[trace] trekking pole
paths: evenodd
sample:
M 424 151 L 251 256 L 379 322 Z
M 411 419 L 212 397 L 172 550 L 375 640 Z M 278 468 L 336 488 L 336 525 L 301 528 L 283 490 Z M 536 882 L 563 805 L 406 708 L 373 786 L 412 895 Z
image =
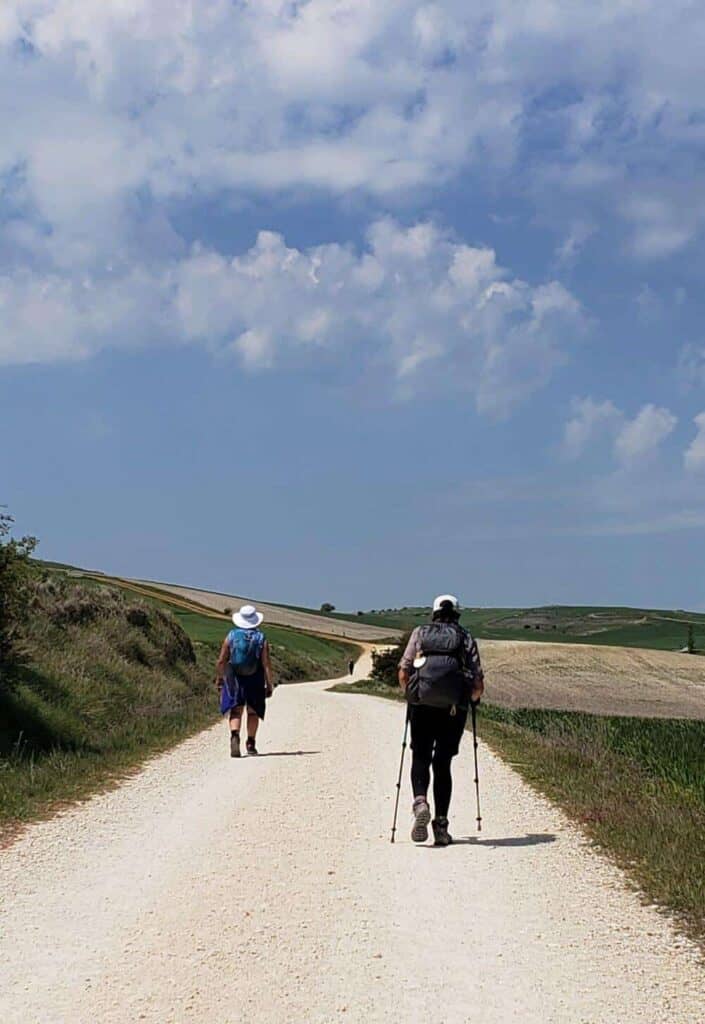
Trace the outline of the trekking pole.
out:
M 401 785 L 403 768 L 403 764 L 406 746 L 409 723 L 409 709 L 407 704 L 404 733 L 403 736 L 401 757 L 398 778 L 396 786 L 397 791 L 396 794 L 393 823 L 391 833 L 391 843 L 395 844 L 395 836 L 397 819 Z
M 477 811 L 477 830 L 481 832 L 481 823 L 482 821 L 480 809 L 479 779 L 478 762 L 478 745 L 477 736 L 476 717 L 478 701 L 471 701 L 471 711 L 473 736 L 474 758 L 475 776 L 474 781 L 476 789 Z

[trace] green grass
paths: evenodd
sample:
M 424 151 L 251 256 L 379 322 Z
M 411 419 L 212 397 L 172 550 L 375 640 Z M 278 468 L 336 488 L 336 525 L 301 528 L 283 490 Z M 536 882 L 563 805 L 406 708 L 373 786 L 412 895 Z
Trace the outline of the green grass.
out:
M 0 679 L 0 830 L 44 814 L 56 806 L 80 798 L 136 769 L 145 759 L 219 720 L 217 692 L 213 684 L 215 661 L 229 622 L 185 611 L 172 615 L 169 605 L 93 581 L 74 581 L 50 571 L 38 585 L 24 632 L 25 657 Z M 275 675 L 280 682 L 341 676 L 358 648 L 276 627 L 268 629 Z
M 471 608 L 463 611 L 461 621 L 477 637 L 486 639 L 523 640 L 566 643 L 579 643 L 648 648 L 667 650 L 679 650 L 687 644 L 688 624 L 692 624 L 696 646 L 700 652 L 705 651 L 705 614 L 692 612 L 591 606 L 546 606 L 539 608 Z M 429 620 L 430 608 L 410 608 L 363 613 L 357 620 L 367 624 L 406 630 Z
M 537 789 L 559 805 L 577 824 L 626 871 L 647 897 L 675 914 L 684 929 L 705 948 L 705 874 L 702 869 L 702 851 L 705 846 L 705 722 L 599 716 L 566 712 L 528 709 L 510 710 L 484 703 L 478 714 L 480 737 Z M 369 694 L 401 700 L 400 692 L 382 682 L 374 681 L 337 685 L 334 690 Z
M 0 688 L 0 821 L 24 821 L 56 803 L 86 795 L 99 781 L 106 782 L 153 753 L 215 720 L 213 691 L 207 666 L 173 618 L 160 610 L 127 599 L 117 591 L 72 585 L 49 578 L 38 585 L 24 633 L 25 655 Z

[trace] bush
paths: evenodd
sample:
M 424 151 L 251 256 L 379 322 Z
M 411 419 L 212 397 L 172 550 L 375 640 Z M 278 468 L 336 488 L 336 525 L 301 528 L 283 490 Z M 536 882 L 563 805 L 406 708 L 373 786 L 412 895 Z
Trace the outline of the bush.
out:
M 13 517 L 5 513 L 0 513 L 0 670 L 7 667 L 18 655 L 18 643 L 21 625 L 25 617 L 29 598 L 32 572 L 29 560 L 37 541 L 31 537 L 25 537 L 18 540 L 11 537 Z M 2 679 L 6 679 L 6 673 L 2 673 Z
M 402 639 L 398 645 L 385 651 L 373 652 L 371 677 L 391 687 L 396 687 L 398 683 L 398 665 L 406 647 L 410 634 L 409 632 Z
M 687 643 L 687 652 L 690 654 L 696 654 L 696 649 L 693 628 L 692 624 L 689 624 L 688 628 Z
M 320 607 L 320 611 L 324 613 L 330 613 L 335 611 L 335 606 L 328 602 L 324 602 Z

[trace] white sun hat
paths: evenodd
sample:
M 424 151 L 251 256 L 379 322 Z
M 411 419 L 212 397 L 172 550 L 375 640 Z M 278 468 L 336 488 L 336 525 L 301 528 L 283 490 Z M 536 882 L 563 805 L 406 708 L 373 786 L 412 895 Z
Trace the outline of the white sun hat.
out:
M 438 596 L 434 599 L 432 611 L 435 612 L 441 610 L 443 603 L 447 601 L 450 602 L 454 610 L 459 610 L 459 601 L 454 595 L 448 594 L 443 594 Z
M 244 629 L 253 629 L 258 627 L 263 620 L 263 615 L 256 610 L 255 606 L 247 604 L 241 607 L 238 612 L 233 613 L 232 620 L 237 627 Z

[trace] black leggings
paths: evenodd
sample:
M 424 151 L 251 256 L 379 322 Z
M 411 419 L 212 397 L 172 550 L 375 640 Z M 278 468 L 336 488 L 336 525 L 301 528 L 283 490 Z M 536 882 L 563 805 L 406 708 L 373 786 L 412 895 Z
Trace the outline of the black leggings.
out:
M 436 818 L 447 818 L 452 791 L 451 760 L 458 752 L 460 740 L 466 723 L 467 712 L 456 708 L 456 714 L 452 715 L 449 710 L 421 705 L 412 705 L 409 709 L 411 733 L 411 745 L 413 753 L 411 771 L 411 778 L 414 797 L 426 796 L 429 788 L 431 766 L 433 766 L 433 791 Z

